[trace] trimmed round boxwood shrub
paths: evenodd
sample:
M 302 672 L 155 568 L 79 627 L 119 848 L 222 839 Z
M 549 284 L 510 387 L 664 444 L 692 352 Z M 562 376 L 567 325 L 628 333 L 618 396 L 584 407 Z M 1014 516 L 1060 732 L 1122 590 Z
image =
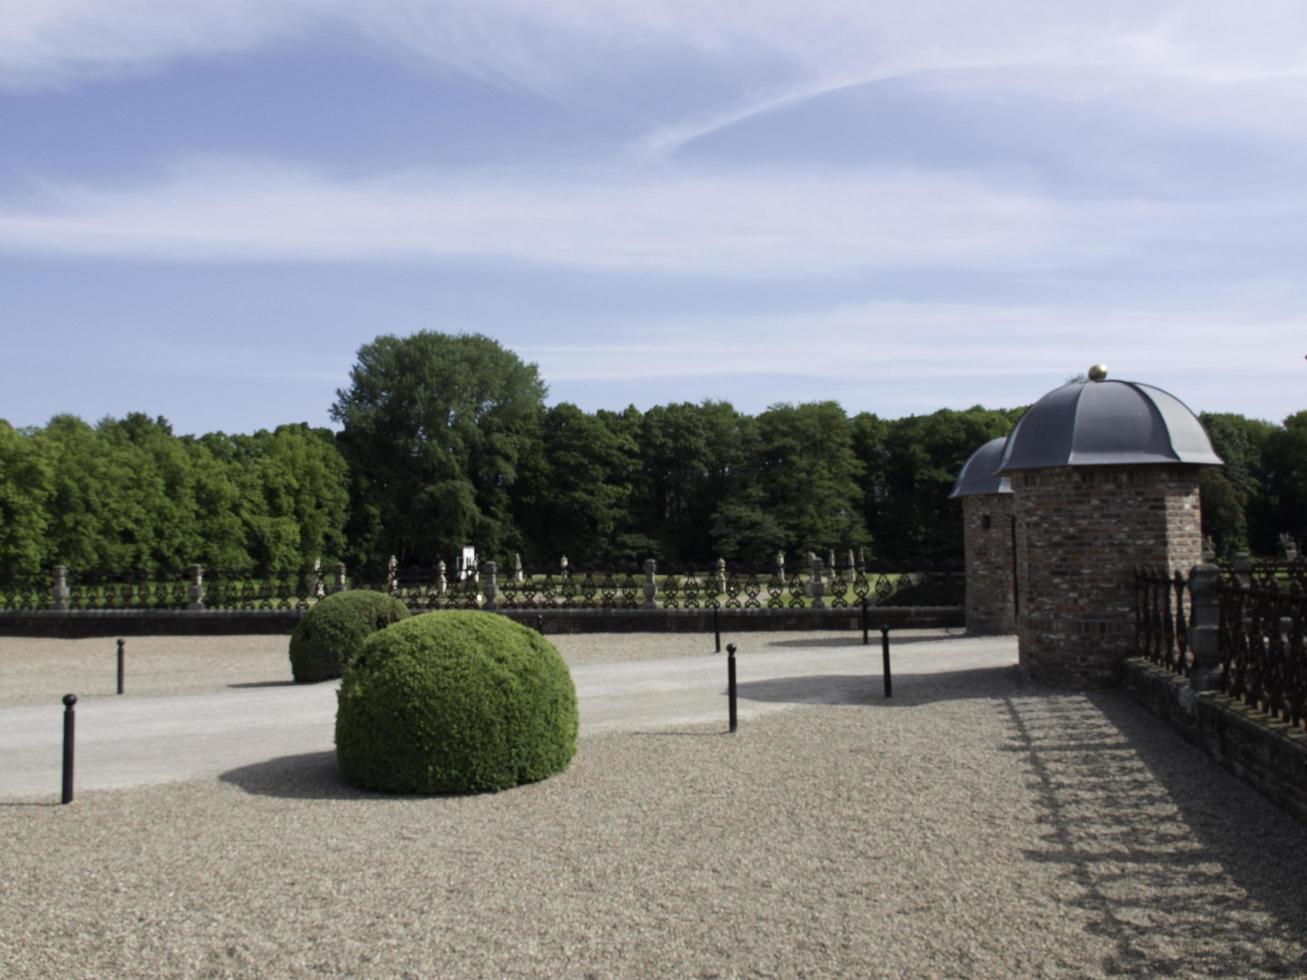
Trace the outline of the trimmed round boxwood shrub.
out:
M 297 625 L 290 640 L 289 653 L 294 681 L 299 682 L 314 682 L 341 677 L 349 663 L 360 651 L 365 640 L 377 631 L 409 616 L 408 608 L 396 597 L 365 589 L 337 593 L 323 598 L 308 611 Z
M 338 762 L 345 781 L 360 787 L 391 792 L 435 794 L 495 791 L 546 778 L 566 768 L 575 752 L 579 724 L 575 690 L 568 667 L 556 649 L 541 635 L 497 614 L 473 611 L 439 611 L 416 616 L 369 637 L 360 655 L 350 664 L 339 691 L 335 738 Z

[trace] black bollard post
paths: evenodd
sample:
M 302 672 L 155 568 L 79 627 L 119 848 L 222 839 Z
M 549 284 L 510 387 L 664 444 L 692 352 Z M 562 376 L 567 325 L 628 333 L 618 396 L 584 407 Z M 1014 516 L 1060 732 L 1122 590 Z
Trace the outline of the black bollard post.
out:
M 75 694 L 69 693 L 63 697 L 63 703 L 65 707 L 64 726 L 62 787 L 61 804 L 67 804 L 72 803 L 74 798 L 73 781 L 74 765 L 74 737 L 75 715 L 74 706 L 78 700 Z
M 542 613 L 537 613 L 537 620 L 536 625 L 537 631 L 540 635 L 544 635 L 544 618 Z
M 728 662 L 729 731 L 733 733 L 737 730 L 737 702 L 735 653 L 737 649 L 735 643 L 727 644 Z
M 882 625 L 880 629 L 882 636 L 883 680 L 884 697 L 889 699 L 892 695 L 892 686 L 890 652 L 889 635 L 889 629 L 888 625 Z
M 120 638 L 117 641 L 117 694 L 122 695 L 124 692 L 124 656 L 125 640 Z
M 861 625 L 863 636 L 863 645 L 869 645 L 868 608 L 867 596 L 863 596 L 861 600 Z
M 715 636 L 715 653 L 721 653 L 721 640 L 719 622 L 718 607 L 714 606 L 713 611 L 713 625 Z

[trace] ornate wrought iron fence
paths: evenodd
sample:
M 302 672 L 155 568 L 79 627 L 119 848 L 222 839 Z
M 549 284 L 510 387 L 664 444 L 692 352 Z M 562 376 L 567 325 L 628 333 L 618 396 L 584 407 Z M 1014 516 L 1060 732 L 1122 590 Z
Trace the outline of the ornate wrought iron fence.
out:
M 735 567 L 721 561 L 710 567 L 670 566 L 660 569 L 650 560 L 641 570 L 569 568 L 565 562 L 550 568 L 501 567 L 490 561 L 475 570 L 450 575 L 446 565 L 402 567 L 393 561 L 384 567 L 360 569 L 348 577 L 343 564 L 324 574 L 321 564 L 297 571 L 189 567 L 151 571 L 69 570 L 61 567 L 46 573 L 0 573 L 0 608 L 17 610 L 194 609 L 241 611 L 305 610 L 326 594 L 346 588 L 368 588 L 398 596 L 413 612 L 462 608 L 535 609 L 764 609 L 843 608 L 867 603 L 882 606 L 954 606 L 963 604 L 965 583 L 961 566 L 917 563 L 904 567 L 880 565 L 831 569 L 819 561 L 795 571 L 780 564 L 768 570 Z
M 1188 591 L 1189 579 L 1178 569 L 1171 575 L 1165 568 L 1143 567 L 1137 570 L 1135 581 L 1135 649 L 1141 655 L 1175 673 L 1187 676 L 1191 673 L 1195 662 L 1188 640 L 1193 610 Z
M 1217 603 L 1217 649 L 1219 653 L 1219 689 L 1245 704 L 1293 727 L 1307 728 L 1307 646 L 1303 640 L 1307 627 L 1307 560 L 1254 562 L 1244 559 L 1222 567 L 1210 602 Z M 1135 581 L 1136 652 L 1174 672 L 1189 676 L 1198 664 L 1191 644 L 1197 608 L 1193 598 L 1193 576 L 1147 568 L 1138 570 Z
M 77 610 L 118 609 L 184 609 L 189 601 L 186 578 L 183 572 L 171 569 L 161 569 L 154 571 L 122 570 L 99 570 L 69 571 L 65 576 L 67 608 Z
M 0 608 L 15 610 L 39 610 L 52 608 L 54 602 L 53 589 L 54 580 L 53 573 L 46 571 L 34 572 L 10 570 L 2 570 L 0 574 Z
M 1226 570 L 1219 585 L 1220 609 L 1221 688 L 1229 695 L 1294 727 L 1307 727 L 1307 650 L 1304 646 L 1304 630 L 1307 625 L 1307 561 L 1249 563 Z

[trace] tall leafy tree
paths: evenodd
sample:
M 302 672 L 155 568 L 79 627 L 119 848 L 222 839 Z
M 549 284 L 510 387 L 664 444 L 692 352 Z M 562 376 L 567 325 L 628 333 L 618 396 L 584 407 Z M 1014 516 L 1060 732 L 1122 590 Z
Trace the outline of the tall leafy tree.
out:
M 1211 534 L 1219 555 L 1226 556 L 1235 551 L 1248 549 L 1265 554 L 1273 552 L 1279 532 L 1283 530 L 1269 495 L 1266 456 L 1267 448 L 1278 427 L 1271 423 L 1231 413 L 1204 413 L 1199 416 L 1215 451 L 1226 464 L 1220 468 L 1205 468 L 1200 477 L 1204 534 Z
M 859 508 L 864 467 L 853 452 L 853 430 L 844 411 L 835 401 L 794 405 L 773 405 L 756 419 L 757 442 L 751 465 L 741 477 L 756 487 L 761 499 L 756 512 L 744 525 L 756 549 L 764 545 L 772 531 L 763 516 L 778 524 L 784 535 L 784 549 L 792 556 L 863 546 L 870 541 Z M 741 556 L 756 562 L 765 556 L 755 554 Z
M 863 444 L 884 468 L 883 485 L 878 477 L 869 481 L 883 496 L 863 504 L 874 516 L 873 531 L 882 557 L 905 560 L 920 558 L 932 559 L 961 557 L 963 548 L 960 508 L 947 497 L 964 462 L 974 451 L 990 439 L 1008 434 L 1021 411 L 990 410 L 976 405 L 964 411 L 944 409 L 926 416 L 912 416 L 888 422 L 882 442 Z
M 393 553 L 402 563 L 431 563 L 472 542 L 489 554 L 499 554 L 516 541 L 511 519 L 511 496 L 522 461 L 539 438 L 539 424 L 546 388 L 535 368 L 487 337 L 423 331 L 407 337 L 381 336 L 360 348 L 348 388 L 338 390 L 330 416 L 343 426 L 337 439 L 351 470 L 351 532 L 364 560 L 376 562 Z
M 1286 417 L 1281 428 L 1271 434 L 1265 448 L 1265 460 L 1269 506 L 1279 532 L 1290 536 L 1300 549 L 1307 548 L 1307 410 Z
M 49 561 L 45 545 L 53 472 L 42 440 L 32 434 L 17 431 L 6 421 L 0 418 L 0 568 L 33 571 Z
M 636 445 L 622 432 L 613 413 L 588 414 L 569 403 L 561 403 L 544 412 L 542 427 L 543 467 L 535 467 L 519 498 L 520 526 L 533 544 L 531 558 L 538 563 L 555 561 L 563 553 L 577 567 L 593 567 L 619 558 L 619 536 L 627 514 L 632 489 L 628 479 Z
M 639 440 L 641 470 L 633 500 L 634 539 L 648 542 L 650 556 L 675 562 L 704 562 L 714 557 L 720 535 L 715 530 L 719 508 L 726 499 L 737 499 L 742 488 L 736 481 L 746 456 L 747 432 L 753 421 L 726 402 L 706 400 L 700 403 L 679 403 L 651 408 L 642 418 Z

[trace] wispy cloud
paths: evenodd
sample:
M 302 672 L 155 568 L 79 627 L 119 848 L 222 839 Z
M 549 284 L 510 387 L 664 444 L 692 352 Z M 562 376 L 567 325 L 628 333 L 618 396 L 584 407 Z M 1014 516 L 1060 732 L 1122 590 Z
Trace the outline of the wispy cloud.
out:
M 682 48 L 715 57 L 783 59 L 806 72 L 805 86 L 916 71 L 943 71 L 982 67 L 1074 64 L 1116 72 L 1141 70 L 1205 82 L 1242 82 L 1302 75 L 1307 66 L 1307 18 L 1299 0 L 1259 0 L 1251 6 L 1233 6 L 1223 0 L 1113 0 L 1081 5 L 1049 4 L 1041 0 L 993 0 L 980 16 L 967 16 L 954 0 L 925 0 L 909 5 L 868 4 L 857 0 L 813 0 L 800 6 L 784 0 L 708 5 L 692 0 L 639 3 L 632 0 L 568 0 L 546 4 L 523 0 L 118 0 L 12 0 L 0 22 L 0 84 L 56 84 L 83 76 L 141 70 L 176 58 L 243 50 L 316 30 L 347 30 L 445 67 L 540 89 L 563 90 L 623 71 L 653 49 Z M 785 93 L 773 91 L 758 94 L 771 100 Z
M 1200 282 L 1218 268 L 1232 283 L 1253 273 L 1274 281 L 1307 243 L 1307 191 L 1280 188 L 1235 192 L 1222 201 L 1096 197 L 1058 200 L 1036 191 L 954 174 L 875 171 L 838 175 L 745 173 L 697 174 L 596 172 L 570 175 L 460 176 L 414 172 L 356 179 L 336 178 L 281 164 L 223 159 L 194 161 L 157 180 L 127 184 L 49 182 L 14 188 L 0 200 L 0 249 L 13 253 L 93 256 L 164 261 L 238 260 L 242 262 L 478 258 L 570 267 L 687 274 L 797 277 L 904 268 L 998 270 L 1009 277 L 1146 260 L 1155 274 Z
M 555 381 L 623 381 L 662 377 L 784 374 L 815 379 L 878 378 L 935 383 L 1024 374 L 1063 379 L 1097 362 L 1107 362 L 1116 377 L 1148 379 L 1163 375 L 1213 371 L 1213 351 L 1221 351 L 1218 372 L 1288 382 L 1302 375 L 1302 338 L 1307 335 L 1307 304 L 1249 304 L 1231 301 L 1219 305 L 1115 306 L 993 304 L 872 302 L 784 315 L 697 316 L 644 320 L 633 318 L 620 325 L 627 343 L 520 346 L 521 355 L 539 363 L 544 376 Z
M 231 258 L 246 260 L 483 256 L 559 265 L 721 274 L 796 273 L 898 265 L 986 265 L 1051 249 L 1059 235 L 1057 207 L 1037 195 L 999 190 L 959 177 L 889 173 L 840 178 L 792 176 L 783 181 L 748 175 L 636 177 L 603 174 L 567 179 L 521 178 L 515 180 L 414 174 L 347 181 L 274 165 L 212 160 L 185 168 L 157 183 L 121 187 L 46 184 L 20 202 L 0 203 L 0 248 L 14 251 L 180 260 Z

